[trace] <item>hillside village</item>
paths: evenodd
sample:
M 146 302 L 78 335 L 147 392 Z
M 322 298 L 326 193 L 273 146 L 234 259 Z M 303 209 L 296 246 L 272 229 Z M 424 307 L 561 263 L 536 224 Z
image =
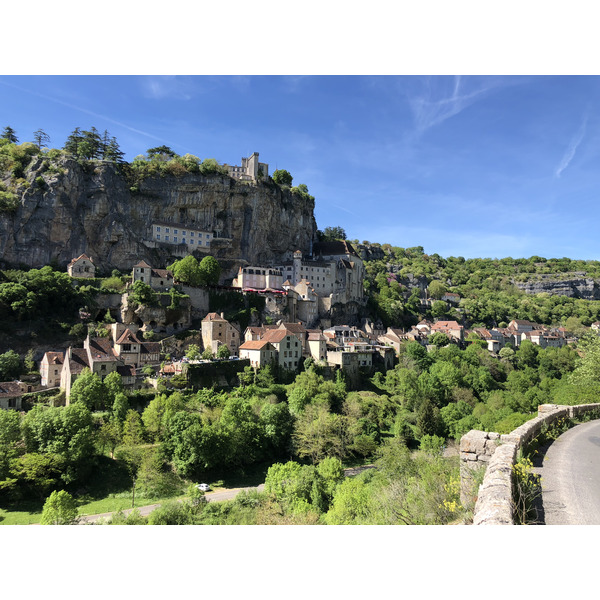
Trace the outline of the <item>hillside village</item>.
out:
M 384 328 L 363 317 L 361 324 L 331 324 L 336 309 L 356 320 L 366 302 L 363 284 L 365 270 L 363 262 L 350 242 L 346 241 L 314 242 L 312 255 L 306 256 L 295 250 L 282 264 L 265 266 L 241 266 L 231 285 L 218 288 L 244 296 L 252 295 L 264 298 L 267 321 L 245 327 L 224 318 L 224 314 L 210 310 L 207 289 L 180 284 L 169 269 L 154 267 L 142 260 L 132 266 L 131 279 L 123 295 L 102 306 L 116 321 L 105 325 L 106 338 L 87 334 L 82 346 L 45 352 L 39 361 L 40 381 L 17 381 L 0 383 L 0 407 L 21 410 L 23 394 L 47 390 L 62 390 L 68 406 L 71 386 L 86 368 L 104 380 L 113 371 L 121 376 L 124 388 L 132 390 L 161 384 L 169 387 L 174 377 L 189 383 L 188 372 L 202 369 L 209 363 L 217 366 L 215 385 L 218 381 L 219 365 L 234 364 L 234 374 L 248 367 L 257 370 L 271 364 L 280 372 L 297 373 L 308 358 L 331 369 L 343 371 L 350 388 L 359 389 L 362 377 L 393 368 L 403 342 L 414 341 L 429 349 L 449 343 L 463 348 L 475 339 L 486 341 L 489 353 L 497 354 L 508 345 L 516 350 L 525 339 L 541 347 L 560 347 L 577 339 L 563 327 L 550 327 L 523 320 L 513 320 L 504 328 L 475 328 L 468 330 L 455 320 L 423 320 L 408 329 Z M 95 278 L 96 268 L 92 257 L 83 254 L 68 263 L 67 272 L 74 282 Z M 138 306 L 129 299 L 135 282 L 140 282 L 160 294 L 158 306 Z M 187 343 L 179 344 L 177 352 L 166 351 L 162 338 L 190 333 Z M 167 303 L 171 289 L 183 292 L 176 312 Z M 447 292 L 441 298 L 450 308 L 460 301 L 458 294 Z M 186 349 L 194 343 L 204 358 L 186 356 Z M 201 317 L 201 332 L 196 336 L 191 328 L 193 317 Z M 421 301 L 424 308 L 432 303 L 426 296 Z M 220 382 L 231 385 L 231 379 Z M 90 316 L 84 312 L 82 319 Z
M 180 282 L 165 265 L 152 265 L 144 258 L 131 265 L 131 275 L 124 292 L 98 296 L 96 306 L 80 308 L 80 322 L 89 328 L 82 344 L 48 350 L 38 357 L 40 378 L 0 383 L 0 407 L 21 409 L 23 394 L 48 390 L 61 390 L 68 405 L 71 387 L 86 368 L 103 379 L 115 372 L 121 376 L 124 387 L 131 390 L 152 386 L 190 383 L 189 372 L 204 370 L 209 362 L 215 385 L 232 387 L 237 379 L 232 374 L 249 367 L 256 370 L 271 364 L 280 373 L 296 374 L 308 358 L 330 369 L 343 371 L 350 388 L 359 389 L 362 377 L 392 368 L 403 342 L 414 341 L 429 349 L 450 343 L 463 348 L 474 340 L 483 340 L 492 355 L 509 346 L 516 350 L 525 339 L 541 347 L 560 347 L 577 339 L 563 327 L 550 327 L 515 318 L 505 327 L 467 329 L 456 320 L 425 320 L 404 329 L 385 327 L 368 317 L 364 259 L 385 257 L 379 246 L 366 248 L 343 239 L 312 241 L 309 250 L 286 251 L 270 264 L 251 264 L 244 260 L 237 261 L 237 272 L 231 271 L 231 259 L 218 285 L 206 287 Z M 221 213 L 211 206 L 201 209 L 179 208 L 178 217 L 150 218 L 144 248 L 159 251 L 157 256 L 207 256 L 231 245 L 232 237 Z M 262 305 L 246 327 L 225 318 L 223 311 L 211 306 L 211 293 L 236 295 L 246 303 L 249 298 L 260 298 Z M 255 187 L 269 180 L 269 165 L 260 161 L 256 152 L 241 161 L 241 166 L 222 165 L 232 181 Z M 106 257 L 82 254 L 69 261 L 66 270 L 75 285 L 96 279 L 98 264 L 106 264 Z M 418 294 L 422 313 L 430 313 L 435 304 L 422 281 L 416 280 L 412 292 Z M 448 315 L 461 316 L 460 295 L 446 290 L 438 299 L 448 307 Z M 134 300 L 134 291 L 138 285 L 147 286 L 153 296 L 153 302 Z M 218 379 L 227 356 L 229 377 Z M 105 321 L 100 331 L 89 326 L 95 321 Z M 396 265 L 390 265 L 391 277 L 395 279 Z M 191 345 L 203 358 L 188 352 Z M 201 332 L 192 328 L 200 322 Z

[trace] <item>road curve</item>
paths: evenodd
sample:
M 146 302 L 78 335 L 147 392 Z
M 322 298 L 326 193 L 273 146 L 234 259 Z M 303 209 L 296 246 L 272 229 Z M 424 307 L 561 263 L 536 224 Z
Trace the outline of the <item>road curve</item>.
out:
M 535 470 L 542 476 L 542 492 L 543 522 L 547 525 L 600 525 L 600 420 L 595 420 L 571 428 L 548 447 L 540 468 Z

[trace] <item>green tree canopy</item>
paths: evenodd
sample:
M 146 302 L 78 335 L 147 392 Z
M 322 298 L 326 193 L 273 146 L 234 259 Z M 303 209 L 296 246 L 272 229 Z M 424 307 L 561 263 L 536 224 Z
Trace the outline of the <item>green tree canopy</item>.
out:
M 75 501 L 71 495 L 63 489 L 59 491 L 53 491 L 46 501 L 44 505 L 40 522 L 43 525 L 68 525 L 75 524 L 78 519 L 78 510 Z
M 279 169 L 273 172 L 272 177 L 273 181 L 279 185 L 283 185 L 286 186 L 291 187 L 293 178 L 287 170 Z
M 173 274 L 175 281 L 192 286 L 198 286 L 202 284 L 202 270 L 198 261 L 194 256 L 189 255 L 184 258 L 176 261 L 171 265 L 168 268 Z
M 200 263 L 201 285 L 214 285 L 218 284 L 221 273 L 221 267 L 216 259 L 210 255 L 204 257 Z

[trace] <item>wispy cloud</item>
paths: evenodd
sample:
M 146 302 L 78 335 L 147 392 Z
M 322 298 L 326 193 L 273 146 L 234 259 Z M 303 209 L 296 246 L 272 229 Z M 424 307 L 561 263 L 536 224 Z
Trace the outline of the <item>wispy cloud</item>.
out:
M 150 76 L 142 78 L 142 88 L 146 96 L 154 99 L 161 100 L 165 99 L 188 100 L 192 99 L 192 95 L 189 84 L 187 80 L 173 75 L 166 76 Z
M 408 99 L 414 117 L 417 133 L 421 133 L 433 127 L 458 114 L 500 85 L 498 80 L 485 80 L 485 84 L 478 88 L 470 91 L 465 89 L 464 77 L 454 76 L 452 83 L 451 91 L 440 91 L 437 85 L 433 90 L 433 82 L 440 82 L 438 78 L 428 80 L 426 93 Z M 473 81 L 479 81 L 479 78 L 474 78 Z
M 577 149 L 584 137 L 587 129 L 588 114 L 586 112 L 583 117 L 581 124 L 578 130 L 572 138 L 564 154 L 563 155 L 559 164 L 555 171 L 555 177 L 559 178 L 564 170 L 569 166 L 575 155 Z

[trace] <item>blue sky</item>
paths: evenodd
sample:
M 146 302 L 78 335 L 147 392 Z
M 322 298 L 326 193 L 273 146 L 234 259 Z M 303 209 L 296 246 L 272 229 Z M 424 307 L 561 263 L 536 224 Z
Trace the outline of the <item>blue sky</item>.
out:
M 443 256 L 522 257 L 533 256 L 600 259 L 595 223 L 600 215 L 600 77 L 592 76 L 122 76 L 0 76 L 0 126 L 13 126 L 21 142 L 32 140 L 32 132 L 41 127 L 50 135 L 52 147 L 61 147 L 74 127 L 106 129 L 117 138 L 129 161 L 152 146 L 167 144 L 180 154 L 188 153 L 233 164 L 256 150 L 271 169 L 287 169 L 294 176 L 294 184 L 305 183 L 316 200 L 315 214 L 319 228 L 340 225 L 350 238 L 407 247 L 420 245 Z

